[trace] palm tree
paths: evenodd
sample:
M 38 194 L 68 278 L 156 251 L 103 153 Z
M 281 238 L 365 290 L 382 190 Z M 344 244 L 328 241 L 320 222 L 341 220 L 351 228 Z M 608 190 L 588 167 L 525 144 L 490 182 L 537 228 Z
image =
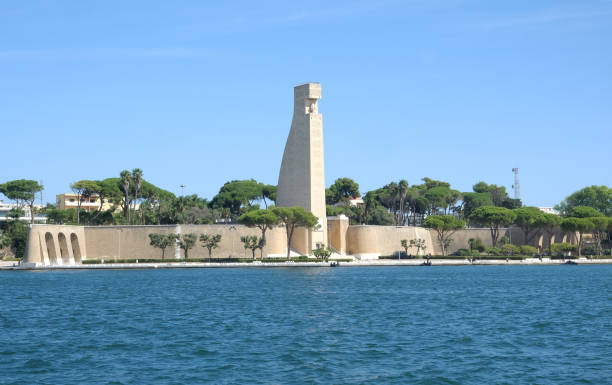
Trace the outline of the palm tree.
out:
M 129 190 L 130 186 L 131 176 L 130 172 L 124 169 L 120 174 L 120 183 L 123 190 L 124 196 L 124 216 L 128 219 L 128 223 L 130 223 L 130 215 L 129 194 Z
M 139 189 L 141 188 L 142 182 L 143 172 L 141 169 L 137 168 L 132 170 L 132 174 L 131 174 L 134 185 L 134 199 L 133 206 L 134 212 L 136 209 L 136 201 L 137 203 Z

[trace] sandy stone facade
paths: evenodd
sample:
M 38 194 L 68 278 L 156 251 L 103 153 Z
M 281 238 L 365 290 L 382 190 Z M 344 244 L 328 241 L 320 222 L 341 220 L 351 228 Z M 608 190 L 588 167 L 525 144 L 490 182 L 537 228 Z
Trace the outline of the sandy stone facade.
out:
M 292 247 L 301 254 L 310 254 L 314 248 L 327 245 L 327 226 L 325 196 L 324 160 L 323 141 L 322 116 L 318 111 L 318 101 L 321 97 L 321 85 L 317 83 L 308 83 L 294 87 L 294 112 L 290 132 L 286 143 L 279 175 L 276 205 L 281 207 L 300 206 L 310 211 L 319 218 L 320 229 L 315 231 L 296 230 L 292 240 Z

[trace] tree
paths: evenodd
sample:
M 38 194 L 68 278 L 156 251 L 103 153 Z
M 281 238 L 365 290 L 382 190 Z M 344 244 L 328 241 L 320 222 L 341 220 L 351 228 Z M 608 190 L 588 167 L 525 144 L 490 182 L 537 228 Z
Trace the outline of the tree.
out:
M 591 207 L 585 206 L 576 206 L 571 209 L 567 211 L 567 217 L 584 218 L 600 217 L 604 216 L 604 215 L 595 209 Z
M 313 255 L 318 259 L 320 258 L 327 262 L 328 258 L 332 255 L 332 250 L 328 247 L 324 248 L 317 248 L 313 250 Z
M 102 189 L 97 181 L 90 180 L 81 180 L 74 183 L 70 186 L 72 190 L 77 196 L 77 224 L 80 224 L 81 205 L 83 201 L 88 199 Z
M 560 224 L 561 227 L 564 232 L 569 233 L 575 234 L 576 232 L 579 234 L 578 247 L 578 256 L 582 256 L 583 238 L 583 234 L 587 232 L 592 231 L 594 227 L 593 223 L 589 219 L 591 218 L 582 218 L 570 217 L 562 220 Z
M 347 203 L 349 199 L 356 197 L 360 197 L 359 186 L 352 178 L 337 178 L 334 183 L 326 190 L 326 203 L 332 205 L 340 202 Z
M 595 209 L 606 216 L 612 216 L 612 188 L 608 187 L 604 185 L 600 186 L 592 185 L 594 186 L 586 187 L 573 193 L 558 205 L 554 207 L 563 214 L 568 214 L 571 209 L 578 206 L 587 206 Z
M 480 238 L 469 238 L 468 243 L 470 250 L 471 251 L 475 251 L 482 252 L 486 249 L 485 248 Z
M 209 234 L 203 234 L 201 235 L 200 236 L 200 240 L 202 244 L 205 248 L 207 248 L 209 256 L 209 263 L 211 260 L 212 254 L 212 250 L 218 248 L 220 242 L 222 238 L 221 234 L 207 235 Z
M 443 256 L 447 256 L 447 249 L 452 242 L 452 235 L 458 230 L 465 228 L 465 222 L 453 216 L 447 215 L 432 215 L 427 217 L 423 223 L 423 227 L 435 230 L 437 235 L 437 239 L 442 249 Z
M 276 202 L 277 186 L 264 184 L 260 183 L 260 185 L 262 185 L 261 189 L 262 197 L 261 197 L 264 203 L 266 209 L 268 208 L 267 199 L 268 199 L 273 202 Z
M 151 233 L 149 235 L 150 241 L 150 245 L 156 248 L 160 248 L 162 252 L 162 260 L 166 259 L 165 258 L 165 251 L 167 247 L 174 245 L 177 239 L 177 234 L 167 234 Z
M 503 207 L 483 206 L 474 210 L 468 220 L 489 228 L 491 233 L 492 247 L 496 247 L 499 236 L 499 231 L 500 227 L 512 224 L 516 218 L 516 215 L 513 211 Z
M 463 209 L 462 207 L 463 218 L 469 218 L 469 217 L 473 211 L 480 207 L 487 206 L 492 206 L 493 202 L 491 196 L 488 192 L 481 193 L 475 192 L 467 192 L 463 194 Z
M 416 247 L 417 249 L 417 256 L 421 254 L 421 250 L 425 251 L 427 247 L 426 244 L 425 240 L 420 238 L 418 238 L 410 240 L 410 247 Z
M 3 184 L 0 184 L 0 193 L 1 193 L 11 200 L 15 201 L 18 207 L 21 208 L 27 204 L 30 210 L 31 223 L 34 224 L 34 202 L 36 197 L 36 193 L 42 191 L 44 187 L 37 182 L 33 180 L 20 179 L 18 180 L 9 181 Z
M 275 213 L 272 210 L 264 209 L 250 211 L 242 215 L 238 218 L 238 222 L 247 226 L 248 227 L 257 227 L 261 231 L 261 235 L 262 245 L 265 246 L 266 244 L 266 231 L 274 227 L 279 223 L 279 219 Z M 261 252 L 261 256 L 263 259 L 263 246 Z
M 308 211 L 301 207 L 298 206 L 294 207 L 275 207 L 272 212 L 278 217 L 280 225 L 285 227 L 287 238 L 287 259 L 289 259 L 290 255 L 291 240 L 293 236 L 295 228 L 302 227 L 308 230 L 315 230 L 318 226 L 318 218 Z
M 401 247 L 404 249 L 406 257 L 408 254 L 408 249 L 411 247 L 406 239 L 402 239 L 400 243 L 401 243 Z
M 551 254 L 556 254 L 569 253 L 576 252 L 578 248 L 578 246 L 570 243 L 561 242 L 563 243 L 556 243 L 551 246 Z
M 192 233 L 188 233 L 186 234 L 179 234 L 178 239 L 179 247 L 184 250 L 184 259 L 187 260 L 188 258 L 188 251 L 192 248 L 193 248 L 197 240 L 197 238 L 196 234 Z
M 592 233 L 597 243 L 597 251 L 598 257 L 602 255 L 601 241 L 604 234 L 607 231 L 609 224 L 612 220 L 607 217 L 602 216 L 600 217 L 595 217 L 587 218 L 592 222 L 593 226 Z
M 535 231 L 534 224 L 535 220 L 543 213 L 538 207 L 527 206 L 523 207 L 512 210 L 516 216 L 515 224 L 522 229 L 525 237 L 525 244 L 528 244 L 535 234 L 534 229 Z
M 532 224 L 532 228 L 542 230 L 543 234 L 547 235 L 548 243 L 548 253 L 551 254 L 551 239 L 554 231 L 559 225 L 561 221 L 560 217 L 554 214 L 545 213 L 541 212 L 534 220 Z
M 130 193 L 131 175 L 129 171 L 123 170 L 120 174 L 120 188 L 123 193 L 124 197 L 123 206 L 124 216 L 127 220 L 130 224 Z
M 240 239 L 243 244 L 245 249 L 250 249 L 252 252 L 252 258 L 255 259 L 255 251 L 260 248 L 263 248 L 263 244 L 262 239 L 256 236 L 250 236 L 246 235 L 248 236 L 241 236 Z
M 211 207 L 216 208 L 228 208 L 233 218 L 238 217 L 245 210 L 247 211 L 254 206 L 255 202 L 263 197 L 263 184 L 259 184 L 253 179 L 248 180 L 236 180 L 225 183 L 221 188 L 216 196 L 211 200 Z
M 133 209 L 135 212 L 138 198 L 138 193 L 142 185 L 143 179 L 143 172 L 140 168 L 135 168 L 134 170 L 133 168 L 131 175 L 132 181 L 134 188 L 134 194 Z

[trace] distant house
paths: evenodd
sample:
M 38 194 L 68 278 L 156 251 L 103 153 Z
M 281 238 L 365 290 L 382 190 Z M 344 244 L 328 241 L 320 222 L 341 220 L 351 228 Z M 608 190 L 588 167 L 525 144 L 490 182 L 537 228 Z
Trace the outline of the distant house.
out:
M 559 215 L 560 213 L 552 207 L 539 207 L 537 208 L 544 212 L 550 214 Z
M 70 209 L 78 209 L 78 195 L 73 193 L 65 193 L 63 194 L 56 195 L 56 208 L 61 210 Z M 99 210 L 100 206 L 100 198 L 98 194 L 94 194 L 90 196 L 85 198 L 81 196 L 81 210 L 90 212 Z M 102 204 L 102 210 L 105 211 L 110 209 L 114 206 L 112 205 L 107 198 Z M 136 204 L 136 209 L 139 209 L 139 204 Z M 121 209 L 117 207 L 117 211 L 120 211 Z
M 8 212 L 14 208 L 21 208 L 22 211 L 23 209 L 24 215 L 18 219 L 20 220 L 30 222 L 31 220 L 30 209 L 28 205 L 20 207 L 16 204 L 12 203 L 5 203 L 0 200 L 0 221 L 5 221 L 9 219 L 8 216 Z M 47 217 L 43 215 L 37 214 L 35 213 L 34 220 L 38 223 L 47 223 Z M 44 206 L 35 204 L 34 207 L 35 211 L 39 210 Z
M 364 204 L 363 199 L 360 197 L 353 197 L 348 200 L 348 206 L 363 206 Z M 341 201 L 334 204 L 333 207 L 345 206 L 347 205 L 345 202 Z

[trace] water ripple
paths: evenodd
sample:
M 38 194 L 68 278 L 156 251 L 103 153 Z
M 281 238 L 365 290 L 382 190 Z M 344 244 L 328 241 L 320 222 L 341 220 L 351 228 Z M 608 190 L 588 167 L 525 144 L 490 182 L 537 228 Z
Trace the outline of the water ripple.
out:
M 227 384 L 406 384 L 609 384 L 612 374 L 610 361 L 612 314 L 612 266 L 524 266 L 465 266 L 428 269 L 399 267 L 320 269 L 216 269 L 101 271 L 0 272 L 0 382 L 10 384 L 197 384 L 204 383 Z

